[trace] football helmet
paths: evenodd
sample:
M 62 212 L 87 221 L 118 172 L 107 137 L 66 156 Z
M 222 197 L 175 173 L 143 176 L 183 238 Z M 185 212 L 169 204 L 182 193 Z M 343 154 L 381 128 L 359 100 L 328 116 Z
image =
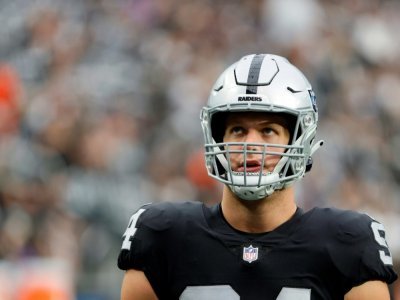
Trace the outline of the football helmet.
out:
M 212 88 L 207 105 L 202 108 L 200 117 L 205 140 L 205 158 L 207 171 L 210 176 L 227 185 L 240 198 L 246 200 L 259 200 L 271 195 L 274 191 L 282 189 L 303 177 L 306 172 L 310 170 L 312 163 L 312 155 L 322 145 L 323 141 L 315 142 L 318 118 L 316 99 L 312 87 L 301 71 L 289 62 L 285 57 L 269 54 L 252 54 L 243 57 L 225 70 L 219 77 Z M 264 112 L 282 114 L 290 120 L 290 140 L 287 145 L 273 144 L 260 144 L 224 142 L 223 138 L 225 131 L 224 121 L 228 113 L 237 112 Z M 246 172 L 246 165 L 247 157 L 251 154 L 261 156 L 261 165 L 265 166 L 265 158 L 279 156 L 279 160 L 272 171 L 266 171 L 262 167 L 260 172 Z M 244 172 L 235 172 L 231 167 L 230 156 L 240 151 L 244 164 Z

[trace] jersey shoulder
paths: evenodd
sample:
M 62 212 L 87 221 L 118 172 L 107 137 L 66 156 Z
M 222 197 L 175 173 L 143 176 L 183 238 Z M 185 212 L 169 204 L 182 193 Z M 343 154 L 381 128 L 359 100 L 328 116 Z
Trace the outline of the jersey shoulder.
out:
M 189 222 L 200 222 L 202 216 L 203 206 L 200 202 L 178 202 L 180 203 L 164 202 L 144 205 L 131 216 L 128 225 L 122 237 L 122 245 L 118 260 L 118 267 L 124 270 L 132 268 L 137 269 L 141 269 L 150 263 L 157 256 L 162 257 L 163 248 L 170 244 L 171 239 L 178 239 L 183 233 L 183 231 Z
M 202 216 L 202 211 L 203 205 L 198 202 L 194 202 L 189 201 L 185 202 L 164 202 L 146 205 L 142 207 L 138 210 L 143 212 L 138 220 L 137 224 L 137 228 L 145 227 L 151 230 L 158 231 L 162 231 L 167 230 L 187 221 L 193 219 L 197 219 Z
M 309 212 L 312 226 L 317 226 L 323 245 L 336 268 L 341 272 L 349 283 L 349 287 L 355 286 L 369 280 L 381 280 L 390 283 L 394 281 L 397 277 L 393 269 L 392 257 L 386 239 L 386 235 L 384 226 L 376 220 L 367 214 L 349 210 L 344 210 L 333 208 L 315 208 Z
M 371 231 L 370 227 L 373 220 L 370 216 L 359 212 L 328 207 L 324 208 L 316 207 L 310 211 L 310 219 L 313 224 L 319 224 L 318 228 L 327 233 L 329 237 L 333 236 L 337 239 L 343 242 L 354 243 L 358 240 L 371 236 Z

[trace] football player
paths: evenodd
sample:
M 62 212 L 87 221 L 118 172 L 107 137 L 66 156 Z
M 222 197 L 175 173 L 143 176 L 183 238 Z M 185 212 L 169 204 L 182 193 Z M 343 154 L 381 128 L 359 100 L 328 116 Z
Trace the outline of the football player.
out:
M 205 139 L 205 160 L 209 175 L 224 184 L 222 199 L 218 205 L 210 207 L 195 202 L 150 204 L 139 209 L 132 217 L 124 235 L 118 265 L 125 272 L 121 292 L 121 300 L 181 299 L 186 300 L 226 300 L 249 299 L 292 300 L 335 299 L 358 300 L 382 300 L 390 298 L 388 284 L 397 279 L 382 224 L 365 214 L 331 208 L 315 208 L 306 212 L 296 205 L 293 183 L 301 178 L 311 169 L 313 153 L 324 143 L 315 139 L 318 119 L 317 103 L 311 85 L 302 73 L 285 58 L 268 54 L 252 54 L 244 57 L 226 69 L 217 80 L 211 91 L 207 106 L 201 110 L 201 122 Z

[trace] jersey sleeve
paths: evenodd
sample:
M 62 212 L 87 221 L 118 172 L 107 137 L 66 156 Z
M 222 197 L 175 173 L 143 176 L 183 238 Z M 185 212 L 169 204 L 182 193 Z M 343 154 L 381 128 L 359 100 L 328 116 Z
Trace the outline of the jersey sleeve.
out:
M 385 238 L 385 231 L 382 224 L 367 215 L 348 211 L 343 211 L 337 218 L 335 224 L 335 243 L 328 244 L 328 250 L 334 264 L 344 276 L 344 284 L 348 290 L 365 282 L 372 280 L 380 280 L 389 283 L 391 283 L 397 279 L 397 275 L 394 270 L 391 254 Z
M 160 289 L 162 285 L 162 278 L 165 278 L 166 262 L 164 253 L 165 237 L 164 233 L 171 225 L 170 220 L 164 210 L 160 209 L 154 205 L 147 205 L 142 207 L 136 212 L 132 216 L 129 221 L 127 228 L 123 234 L 121 250 L 118 257 L 118 267 L 123 270 L 135 269 L 143 271 L 156 293 L 160 296 Z

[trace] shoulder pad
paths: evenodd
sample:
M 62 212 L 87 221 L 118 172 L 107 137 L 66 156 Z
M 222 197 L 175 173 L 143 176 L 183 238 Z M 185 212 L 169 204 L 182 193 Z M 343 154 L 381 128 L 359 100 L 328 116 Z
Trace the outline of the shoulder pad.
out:
M 312 218 L 317 225 L 322 229 L 328 231 L 324 233 L 327 234 L 326 235 L 339 240 L 346 243 L 347 242 L 352 243 L 361 238 L 365 237 L 368 233 L 370 224 L 372 219 L 368 216 L 354 211 L 337 209 L 335 208 L 314 208 Z
M 375 220 L 366 214 L 353 211 L 336 209 L 322 209 L 322 218 L 324 214 L 328 223 L 329 233 L 326 233 L 330 236 L 325 246 L 334 265 L 345 277 L 349 288 L 360 284 L 369 280 L 377 279 L 391 283 L 396 277 L 392 267 L 391 255 L 385 240 L 385 232 L 383 226 Z
M 176 225 L 184 225 L 184 222 L 191 220 L 196 217 L 201 216 L 198 211 L 201 211 L 202 204 L 197 202 L 181 202 L 177 203 L 167 202 L 163 202 L 159 203 L 153 204 L 143 206 L 144 211 L 138 222 L 137 227 L 145 226 L 146 227 L 156 231 L 162 231 L 172 227 Z
M 355 243 L 361 240 L 366 238 L 371 237 L 371 229 L 370 227 L 372 220 L 368 215 L 352 211 L 345 210 L 341 211 L 339 209 L 337 217 L 337 230 L 338 228 L 337 236 L 342 242 Z
M 146 205 L 140 208 L 144 210 L 137 223 L 137 228 L 140 228 L 144 226 L 156 231 L 162 231 L 167 229 L 171 227 L 172 222 L 174 213 L 174 211 L 169 208 L 166 208 L 164 203 L 158 203 L 156 204 L 152 204 Z

